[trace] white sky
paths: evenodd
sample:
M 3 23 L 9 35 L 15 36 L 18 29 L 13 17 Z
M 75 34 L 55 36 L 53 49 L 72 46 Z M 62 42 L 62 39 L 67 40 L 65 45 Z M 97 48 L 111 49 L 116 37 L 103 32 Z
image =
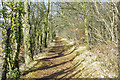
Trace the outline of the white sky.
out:
M 0 1 L 0 9 L 2 9 L 2 5 Z
M 53 2 L 92 2 L 90 1 L 95 2 L 116 2 L 120 1 L 120 0 L 49 0 L 50 1 Z M 42 1 L 48 2 L 48 1 L 48 0 L 29 0 L 27 1 L 34 2 L 44 2 Z M 26 1 L 24 0 L 14 0 L 18 2 L 21 1 Z M 12 0 L 3 0 L 6 1 L 14 1 Z M 1 3 L 1 0 L 0 1 Z

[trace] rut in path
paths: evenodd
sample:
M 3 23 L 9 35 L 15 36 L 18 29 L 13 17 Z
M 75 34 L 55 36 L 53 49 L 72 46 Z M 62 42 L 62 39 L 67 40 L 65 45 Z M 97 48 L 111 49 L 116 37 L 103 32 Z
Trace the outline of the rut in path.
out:
M 52 46 L 54 47 L 48 52 L 47 57 L 43 59 L 43 64 L 44 66 L 37 68 L 39 69 L 33 70 L 30 72 L 26 74 L 25 73 L 25 77 L 34 78 L 73 78 L 74 76 L 73 77 L 72 73 L 74 70 L 74 63 L 71 61 L 74 59 L 74 55 L 68 52 L 67 51 L 65 48 L 64 42 L 62 41 L 58 38 L 56 38 L 55 45 L 56 46 Z

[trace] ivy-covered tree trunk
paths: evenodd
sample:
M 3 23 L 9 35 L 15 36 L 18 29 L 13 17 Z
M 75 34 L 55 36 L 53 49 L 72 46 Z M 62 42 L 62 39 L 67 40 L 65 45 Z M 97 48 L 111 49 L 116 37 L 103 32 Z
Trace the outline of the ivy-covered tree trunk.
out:
M 29 15 L 28 8 L 28 4 L 27 0 L 24 2 L 25 13 L 26 12 L 24 19 L 25 25 L 24 23 L 24 28 L 23 32 L 24 36 L 24 48 L 25 58 L 25 62 L 27 66 L 28 64 L 31 60 L 33 60 L 33 56 L 31 56 L 30 45 L 30 36 L 29 32 L 30 34 L 29 30 L 30 31 L 29 18 L 28 13 Z
M 40 52 L 42 52 L 42 50 L 43 38 L 42 27 L 40 29 Z
M 15 64 L 14 62 L 14 68 L 17 69 L 17 76 L 19 79 L 20 74 L 19 71 L 20 73 L 19 68 L 19 56 L 21 43 L 22 41 L 21 42 L 22 38 L 21 40 L 22 32 L 22 19 L 21 21 L 22 14 L 21 10 L 18 10 L 18 24 L 19 22 L 18 28 L 18 32 L 17 37 L 18 35 L 17 44 L 17 51 L 15 55 L 15 62 L 14 60 Z M 20 8 L 22 4 L 20 2 L 19 4 Z
M 50 7 L 50 18 L 49 19 L 50 23 L 48 24 L 50 24 L 49 29 L 49 39 L 52 43 L 54 37 L 53 36 L 53 29 L 54 31 L 53 26 L 53 18 L 52 20 L 53 15 L 52 12 L 53 2 L 51 2 Z
M 2 74 L 2 80 L 6 80 L 7 78 L 8 66 L 8 60 L 7 60 L 10 49 L 9 51 L 9 44 L 10 34 L 9 33 L 10 29 L 8 29 L 6 35 L 7 33 L 7 38 L 6 42 L 5 46 L 6 44 L 5 49 L 5 51 L 4 56 L 5 54 L 3 67 L 4 68 Z
M 50 4 L 48 0 L 48 5 L 45 17 L 44 28 L 44 47 L 47 48 L 47 44 L 48 40 L 47 42 L 48 38 L 48 20 L 49 12 L 49 8 Z M 44 3 L 44 5 L 45 5 L 45 4 Z
M 7 65 L 8 65 L 7 57 L 8 57 L 8 54 L 7 53 L 9 53 L 7 52 L 7 53 L 5 51 L 8 50 L 8 45 L 6 45 L 6 44 L 9 44 L 7 43 L 8 42 L 8 39 L 6 40 L 6 42 L 4 42 L 4 44 L 3 45 L 5 45 L 5 47 L 2 48 L 4 49 L 4 63 L 3 63 L 3 71 L 2 71 L 2 77 L 1 80 L 6 80 L 7 79 Z M 6 34 L 8 34 L 8 30 L 4 30 L 4 31 L 2 31 L 2 36 L 3 36 L 2 42 L 5 41 L 6 38 L 5 38 L 6 37 Z M 3 12 L 2 13 L 3 14 L 3 17 L 5 21 L 4 22 L 6 21 L 6 15 L 5 15 L 5 7 L 4 7 L 4 3 L 2 2 Z M 5 31 L 7 31 L 7 33 L 5 34 Z M 9 35 L 7 35 L 8 38 L 9 38 Z M 5 26 L 6 28 L 7 26 Z M 6 23 L 3 23 L 6 24 Z M 6 43 L 6 44 L 5 43 Z

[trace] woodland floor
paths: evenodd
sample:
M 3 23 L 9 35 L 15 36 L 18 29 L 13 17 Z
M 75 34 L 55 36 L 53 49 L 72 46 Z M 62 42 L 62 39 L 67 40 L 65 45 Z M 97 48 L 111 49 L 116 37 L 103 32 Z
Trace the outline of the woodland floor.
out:
M 34 60 L 34 61 L 30 63 L 30 66 L 28 70 L 23 70 L 23 74 L 22 74 L 21 78 L 43 78 L 41 79 L 51 78 L 49 79 L 56 78 L 63 79 L 67 78 L 71 79 L 72 78 L 116 78 L 118 74 L 117 57 L 117 56 L 113 54 L 115 54 L 118 52 L 114 52 L 112 49 L 108 49 L 110 50 L 106 52 L 102 52 L 106 50 L 98 50 L 98 48 L 97 47 L 97 52 L 92 52 L 90 50 L 86 49 L 85 45 L 81 45 L 78 47 L 75 45 L 67 41 L 62 38 L 63 39 L 57 38 L 56 39 L 53 46 L 50 47 L 48 52 L 44 53 L 46 54 L 44 57 L 40 58 L 41 56 L 36 57 L 38 58 L 33 58 L 37 60 Z M 108 55 L 104 53 L 108 53 L 109 51 L 109 55 Z M 106 47 L 102 47 L 106 49 L 108 48 Z M 96 49 L 94 50 L 96 51 Z M 114 61 L 111 61 L 112 60 Z
M 47 54 L 48 55 L 44 58 L 37 61 L 40 61 L 37 63 L 42 62 L 42 65 L 36 64 L 38 65 L 37 68 L 33 68 L 25 73 L 23 75 L 24 78 L 60 78 L 58 79 L 67 78 L 75 78 L 75 75 L 72 74 L 74 70 L 74 65 L 73 60 L 75 56 L 74 54 L 70 54 L 73 52 L 67 52 L 67 50 L 65 46 L 67 46 L 64 44 L 66 43 L 62 41 L 58 38 L 56 38 L 55 45 L 51 48 Z

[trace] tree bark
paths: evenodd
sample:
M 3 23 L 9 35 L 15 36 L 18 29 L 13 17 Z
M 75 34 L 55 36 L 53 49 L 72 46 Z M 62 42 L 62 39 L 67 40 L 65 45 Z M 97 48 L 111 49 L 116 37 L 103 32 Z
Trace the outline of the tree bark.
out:
M 118 30 L 118 54 L 119 52 L 118 59 L 118 70 L 119 72 L 118 77 L 120 80 L 120 2 L 118 2 L 117 5 L 118 13 L 118 17 L 119 19 L 117 28 Z
M 26 12 L 24 19 L 25 21 L 23 33 L 24 35 L 24 48 L 25 58 L 25 62 L 27 66 L 32 59 L 33 61 L 33 57 L 29 57 L 31 56 L 30 45 L 30 33 L 29 35 L 30 31 L 29 33 L 30 29 L 29 21 L 29 17 L 28 13 L 29 15 L 28 8 L 28 1 L 26 0 L 24 3 L 25 12 Z

